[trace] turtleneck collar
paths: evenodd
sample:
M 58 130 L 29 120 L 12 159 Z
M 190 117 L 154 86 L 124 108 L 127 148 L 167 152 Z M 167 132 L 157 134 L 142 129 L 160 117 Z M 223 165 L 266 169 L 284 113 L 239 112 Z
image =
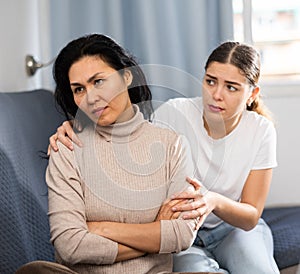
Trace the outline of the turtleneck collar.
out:
M 146 122 L 144 118 L 137 105 L 133 104 L 134 113 L 135 113 L 133 117 L 129 120 L 124 122 L 119 123 L 115 123 L 108 126 L 104 126 L 96 125 L 96 130 L 105 140 L 109 142 L 120 143 L 127 143 L 139 136 L 139 129 L 141 128 L 142 124 Z

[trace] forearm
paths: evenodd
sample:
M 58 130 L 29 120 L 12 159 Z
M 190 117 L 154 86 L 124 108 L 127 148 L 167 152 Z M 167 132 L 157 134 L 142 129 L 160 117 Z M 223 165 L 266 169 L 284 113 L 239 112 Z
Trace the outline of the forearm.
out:
M 256 170 L 252 170 L 249 174 L 242 191 L 241 196 L 240 202 L 234 201 L 219 194 L 213 192 L 209 192 L 206 194 L 209 201 L 210 197 L 213 205 L 213 212 L 219 217 L 225 221 L 237 227 L 241 228 L 245 230 L 250 230 L 256 226 L 258 221 L 261 216 L 267 196 L 269 191 L 272 175 L 272 169 L 268 169 Z
M 160 249 L 160 222 L 155 222 L 143 224 L 131 224 L 127 223 L 107 222 L 93 222 L 88 224 L 91 232 L 109 239 L 123 245 L 128 246 L 134 249 L 149 253 L 158 253 Z
M 247 203 L 239 202 L 232 200 L 220 194 L 213 192 L 208 192 L 206 195 L 206 199 L 208 199 L 213 208 L 213 213 L 220 218 L 226 222 L 236 227 L 246 230 L 250 230 L 255 227 L 260 217 L 261 213 L 256 207 L 252 205 Z
M 137 250 L 132 248 L 121 244 L 118 244 L 118 254 L 116 258 L 115 262 L 118 262 L 123 261 L 140 257 L 146 254 L 147 253 L 139 250 Z

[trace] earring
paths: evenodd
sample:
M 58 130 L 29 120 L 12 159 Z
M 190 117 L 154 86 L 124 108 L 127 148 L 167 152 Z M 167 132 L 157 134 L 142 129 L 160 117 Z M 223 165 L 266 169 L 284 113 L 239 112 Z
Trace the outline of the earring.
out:
M 252 101 L 249 101 L 247 104 L 248 107 L 251 107 L 252 103 Z

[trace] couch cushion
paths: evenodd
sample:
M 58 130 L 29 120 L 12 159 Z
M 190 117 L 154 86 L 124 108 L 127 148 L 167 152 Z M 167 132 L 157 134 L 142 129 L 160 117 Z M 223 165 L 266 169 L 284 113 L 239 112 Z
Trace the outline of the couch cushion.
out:
M 299 264 L 300 260 L 300 206 L 294 206 L 296 207 L 291 207 L 269 208 L 265 209 L 262 216 L 264 220 L 268 223 L 272 231 L 274 242 L 274 256 L 280 270 L 281 269 L 298 264 Z
M 62 122 L 63 117 L 56 109 L 53 95 L 50 91 L 42 90 L 37 90 L 29 92 L 7 93 L 0 93 L 0 165 L 0 255 L 0 273 L 14 273 L 17 268 L 23 264 L 35 260 L 53 260 L 53 248 L 49 240 L 49 227 L 47 213 L 47 186 L 45 180 L 45 172 L 47 161 L 44 156 L 47 150 L 49 136 L 54 132 L 56 128 Z

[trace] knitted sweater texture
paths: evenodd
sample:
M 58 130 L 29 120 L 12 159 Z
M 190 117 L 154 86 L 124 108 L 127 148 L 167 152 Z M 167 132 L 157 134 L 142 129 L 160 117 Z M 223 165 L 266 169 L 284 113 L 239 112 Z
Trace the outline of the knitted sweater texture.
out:
M 118 243 L 106 238 L 90 233 L 86 223 L 90 221 L 105 221 L 131 223 L 147 223 L 155 221 L 156 216 L 163 201 L 172 194 L 187 188 L 186 175 L 193 176 L 193 165 L 186 142 L 174 132 L 154 126 L 143 119 L 138 107 L 134 106 L 136 115 L 129 121 L 105 127 L 89 125 L 78 135 L 84 144 L 82 148 L 75 146 L 75 151 L 70 151 L 59 143 L 59 152 L 51 154 L 46 174 L 49 194 L 49 215 L 51 234 L 51 240 L 55 248 L 57 261 L 80 273 L 155 273 L 172 272 L 172 253 L 181 251 L 192 245 L 195 235 L 195 221 L 181 219 L 161 221 L 160 254 L 148 254 L 138 258 L 120 262 L 115 262 L 118 252 Z

